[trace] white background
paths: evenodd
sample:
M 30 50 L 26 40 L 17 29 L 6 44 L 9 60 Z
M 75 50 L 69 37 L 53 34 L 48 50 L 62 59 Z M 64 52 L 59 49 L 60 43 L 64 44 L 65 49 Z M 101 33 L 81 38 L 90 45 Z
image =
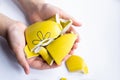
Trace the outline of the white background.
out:
M 120 0 L 47 0 L 48 2 L 61 8 L 68 13 L 74 17 L 82 23 L 82 27 L 78 28 L 74 28 L 79 32 L 81 40 L 77 49 L 75 52 L 75 54 L 82 56 L 85 60 L 88 65 L 89 69 L 89 74 L 87 75 L 83 75 L 79 73 L 69 73 L 65 67 L 64 62 L 61 67 L 55 69 L 47 70 L 37 70 L 31 69 L 31 71 L 30 75 L 25 75 L 23 70 L 22 69 L 18 64 L 11 51 L 8 45 L 5 40 L 1 39 L 0 40 L 0 79 L 3 80 L 58 80 L 62 77 L 66 77 L 69 80 L 120 80 L 120 30 Z M 23 23 L 27 24 L 27 20 L 25 19 L 24 15 L 20 9 L 11 1 L 13 0 L 0 0 L 0 12 L 16 20 L 22 21 Z

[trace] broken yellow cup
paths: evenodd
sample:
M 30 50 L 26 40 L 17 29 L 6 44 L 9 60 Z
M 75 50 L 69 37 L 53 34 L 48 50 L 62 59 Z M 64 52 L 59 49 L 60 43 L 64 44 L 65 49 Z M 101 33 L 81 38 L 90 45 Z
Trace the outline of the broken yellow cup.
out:
M 88 68 L 85 62 L 81 57 L 76 55 L 73 55 L 69 57 L 66 61 L 66 65 L 67 69 L 71 72 L 81 72 L 85 74 L 89 73 L 88 72 Z
M 25 54 L 26 52 L 26 57 L 29 58 L 39 56 L 39 54 L 37 54 L 33 52 L 32 53 L 28 47 L 28 45 L 26 45 L 24 49 Z
M 63 23 L 63 20 L 61 20 L 57 17 L 59 16 L 55 16 L 53 17 L 48 20 L 42 22 L 38 22 L 31 25 L 26 29 L 25 33 L 27 44 L 25 48 L 25 51 L 27 58 L 35 57 L 41 55 L 41 56 L 49 65 L 53 65 L 52 64 L 54 60 L 58 65 L 61 64 L 62 61 L 64 57 L 68 54 L 72 47 L 77 37 L 75 34 L 69 33 L 65 34 L 65 33 L 69 28 L 72 23 L 72 21 L 70 20 L 65 20 L 67 21 Z

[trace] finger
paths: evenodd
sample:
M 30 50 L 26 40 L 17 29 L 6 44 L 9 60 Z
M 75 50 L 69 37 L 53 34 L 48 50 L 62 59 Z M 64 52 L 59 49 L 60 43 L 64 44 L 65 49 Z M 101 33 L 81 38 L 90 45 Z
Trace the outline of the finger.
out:
M 51 65 L 48 65 L 45 61 L 41 67 L 41 70 L 45 69 L 49 69 L 59 67 L 61 65 L 57 65 L 55 62 Z
M 31 23 L 40 22 L 43 20 L 38 16 L 40 15 L 35 14 L 31 14 L 33 15 L 30 15 L 29 19 Z
M 75 42 L 78 43 L 80 40 L 79 34 L 77 33 L 75 29 L 71 26 L 67 32 L 65 33 L 69 33 L 74 32 L 72 33 L 77 34 L 77 38 Z
M 64 61 L 66 61 L 71 55 L 68 54 L 63 60 Z
M 78 43 L 80 42 L 80 36 L 81 35 L 77 34 L 77 38 L 75 42 Z
M 74 49 L 73 49 L 69 52 L 69 56 L 70 55 L 74 54 Z
M 72 49 L 76 49 L 78 47 L 78 43 L 75 43 L 72 48 Z
M 23 67 L 26 74 L 29 74 L 29 66 L 25 58 L 24 52 L 23 49 L 25 45 L 24 30 L 27 28 L 25 26 L 20 23 L 17 23 L 11 27 L 8 31 L 8 42 L 16 57 L 21 66 Z M 19 26 L 21 27 L 18 27 Z
M 23 49 L 16 49 L 14 50 L 15 54 L 15 55 L 19 63 L 23 68 L 26 74 L 29 74 L 30 71 L 28 62 L 27 61 L 24 54 Z
M 74 32 L 72 33 L 78 34 L 75 29 L 71 26 L 67 31 L 67 33 Z
M 78 45 L 79 44 L 75 42 L 70 52 L 69 53 L 70 55 L 73 54 L 75 49 L 77 49 Z
M 60 17 L 64 19 L 71 19 L 73 21 L 73 25 L 76 26 L 81 26 L 81 23 L 71 16 L 66 13 L 62 10 L 59 10 Z

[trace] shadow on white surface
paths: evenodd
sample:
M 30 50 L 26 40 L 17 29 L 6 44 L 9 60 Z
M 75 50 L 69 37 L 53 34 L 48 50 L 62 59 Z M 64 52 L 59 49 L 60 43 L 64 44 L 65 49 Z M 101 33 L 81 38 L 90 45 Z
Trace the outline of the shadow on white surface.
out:
M 24 73 L 21 67 L 18 63 L 14 55 L 13 54 L 13 53 L 10 49 L 6 41 L 7 40 L 5 40 L 2 38 L 0 38 L 0 79 L 8 80 L 8 79 L 12 80 L 11 79 L 17 80 L 21 80 L 22 77 L 20 76 L 24 76 Z
M 11 66 L 12 67 L 17 70 L 21 69 L 20 68 L 14 55 L 12 54 L 14 54 L 11 50 L 8 44 L 5 39 L 1 38 L 0 37 L 0 42 L 1 46 L 0 47 L 2 52 L 3 50 L 3 54 L 1 51 L 1 55 L 2 55 L 7 58 L 5 59 L 10 62 L 8 62 Z M 3 62 L 4 62 L 4 61 L 3 60 Z M 14 63 L 14 64 L 13 65 L 13 63 Z

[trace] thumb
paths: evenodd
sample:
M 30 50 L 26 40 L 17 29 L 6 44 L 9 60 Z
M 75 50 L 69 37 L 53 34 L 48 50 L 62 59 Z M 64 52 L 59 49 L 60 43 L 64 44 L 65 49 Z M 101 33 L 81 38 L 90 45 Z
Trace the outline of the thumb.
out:
M 27 27 L 23 24 L 19 22 L 17 22 L 13 23 L 13 24 L 9 26 L 7 34 L 7 38 L 6 38 L 8 42 L 16 57 L 20 65 L 23 67 L 26 74 L 29 74 L 29 65 L 25 57 L 24 50 L 23 49 L 25 45 L 25 41 L 24 32 L 26 28 Z
M 19 63 L 23 68 L 26 74 L 29 74 L 30 72 L 29 65 L 25 57 L 25 55 L 23 49 L 16 49 L 15 51 L 14 49 L 15 55 Z

